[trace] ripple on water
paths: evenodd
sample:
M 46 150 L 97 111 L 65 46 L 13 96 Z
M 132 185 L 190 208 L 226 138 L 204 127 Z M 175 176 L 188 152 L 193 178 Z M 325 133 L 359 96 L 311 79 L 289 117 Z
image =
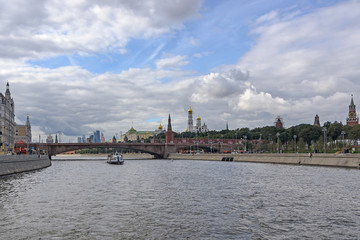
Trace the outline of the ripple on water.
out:
M 198 161 L 132 160 L 121 166 L 106 165 L 103 161 L 69 161 L 53 162 L 52 167 L 30 173 L 16 175 L 0 179 L 0 235 L 6 239 L 170 239 L 329 239 L 356 239 L 360 234 L 358 227 L 360 223 L 360 199 L 358 185 L 360 178 L 357 170 L 264 164 Z

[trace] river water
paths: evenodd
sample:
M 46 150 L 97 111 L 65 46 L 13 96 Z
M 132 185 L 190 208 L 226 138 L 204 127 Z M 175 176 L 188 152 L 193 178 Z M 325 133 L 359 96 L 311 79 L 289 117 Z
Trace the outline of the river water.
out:
M 127 160 L 124 165 L 109 165 L 102 161 L 53 161 L 51 167 L 37 171 L 0 178 L 0 239 L 6 239 L 360 239 L 360 170 L 352 169 L 266 164 L 215 161 Z

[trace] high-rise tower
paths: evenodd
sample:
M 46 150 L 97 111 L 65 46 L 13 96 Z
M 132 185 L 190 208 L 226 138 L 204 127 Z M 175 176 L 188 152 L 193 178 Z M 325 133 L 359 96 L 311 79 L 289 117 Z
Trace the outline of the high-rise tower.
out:
M 358 124 L 359 123 L 359 119 L 356 114 L 356 105 L 354 103 L 353 99 L 353 95 L 351 95 L 351 101 L 349 106 L 349 110 L 348 117 L 347 116 L 346 121 L 348 126 L 353 126 Z

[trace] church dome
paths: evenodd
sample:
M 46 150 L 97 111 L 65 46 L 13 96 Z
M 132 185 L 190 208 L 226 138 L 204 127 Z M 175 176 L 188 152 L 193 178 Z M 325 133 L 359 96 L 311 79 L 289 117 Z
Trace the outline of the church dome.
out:
M 201 120 L 201 119 L 198 115 L 197 120 Z
M 132 126 L 131 129 L 127 132 L 131 133 L 135 133 L 136 131 Z
M 159 130 L 162 130 L 163 128 L 161 124 L 161 122 L 158 127 Z
M 192 110 L 190 106 L 188 112 L 188 113 L 192 113 Z

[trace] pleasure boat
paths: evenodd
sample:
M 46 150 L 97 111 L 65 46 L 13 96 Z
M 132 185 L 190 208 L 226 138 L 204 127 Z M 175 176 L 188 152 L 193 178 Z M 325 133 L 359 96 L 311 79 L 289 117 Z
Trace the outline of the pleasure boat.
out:
M 117 164 L 121 165 L 125 163 L 124 162 L 123 155 L 118 153 L 117 151 L 115 154 L 112 154 L 108 155 L 107 163 L 112 164 Z

